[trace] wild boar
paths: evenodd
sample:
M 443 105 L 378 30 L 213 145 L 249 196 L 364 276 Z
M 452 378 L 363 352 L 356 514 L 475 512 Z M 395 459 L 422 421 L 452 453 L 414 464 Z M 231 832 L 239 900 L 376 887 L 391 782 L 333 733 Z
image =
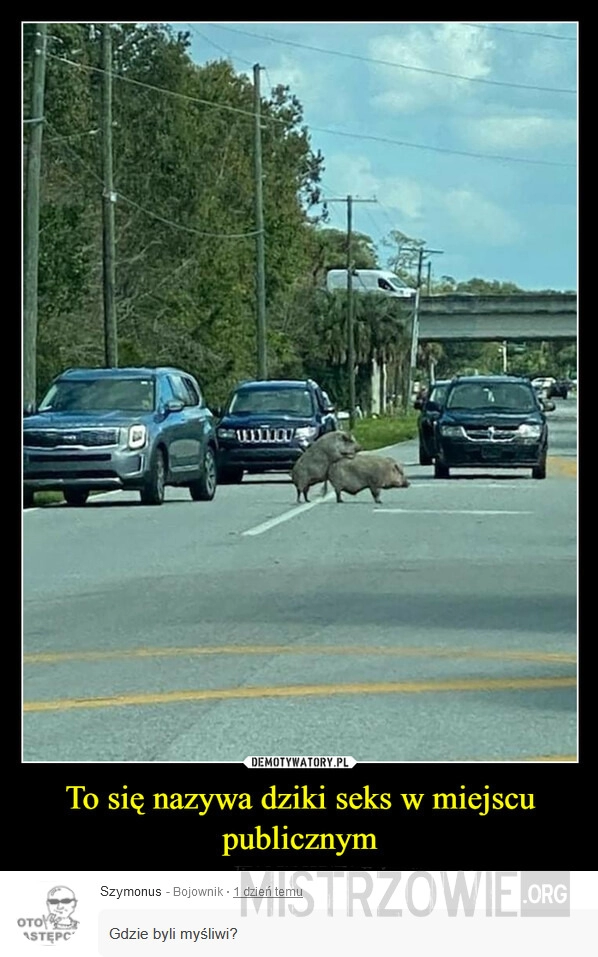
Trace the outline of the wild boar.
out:
M 303 494 L 305 502 L 309 502 L 307 492 L 311 486 L 325 481 L 330 466 L 339 460 L 353 456 L 360 451 L 361 447 L 350 433 L 339 431 L 333 431 L 322 436 L 309 446 L 296 462 L 291 472 L 291 478 L 297 490 L 297 501 L 301 502 L 301 494 Z
M 330 466 L 327 477 L 335 489 L 337 502 L 342 504 L 341 492 L 345 491 L 354 495 L 364 489 L 369 488 L 376 504 L 380 504 L 380 490 L 390 488 L 404 488 L 409 487 L 409 483 L 399 463 L 392 458 L 369 454 L 360 454 L 351 458 L 338 461 Z

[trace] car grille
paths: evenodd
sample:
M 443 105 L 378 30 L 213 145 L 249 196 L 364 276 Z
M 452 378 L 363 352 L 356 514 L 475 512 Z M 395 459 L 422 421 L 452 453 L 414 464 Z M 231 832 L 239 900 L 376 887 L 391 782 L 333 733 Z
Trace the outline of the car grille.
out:
M 66 462 L 72 463 L 89 462 L 97 462 L 110 461 L 112 456 L 108 453 L 78 454 L 74 456 L 70 453 L 46 454 L 42 453 L 40 454 L 30 454 L 29 459 L 30 463 L 49 462 L 53 463 Z
M 275 428 L 261 427 L 259 428 L 236 429 L 238 441 L 244 443 L 284 443 L 293 440 L 295 430 L 291 428 Z
M 106 429 L 101 429 L 83 428 L 85 429 L 57 430 L 24 430 L 24 447 L 34 448 L 99 447 L 114 446 L 118 444 L 119 430 L 114 428 Z
M 467 438 L 472 441 L 484 441 L 499 442 L 512 441 L 515 437 L 517 432 L 518 426 L 511 427 L 486 427 L 482 428 L 476 427 L 463 427 Z

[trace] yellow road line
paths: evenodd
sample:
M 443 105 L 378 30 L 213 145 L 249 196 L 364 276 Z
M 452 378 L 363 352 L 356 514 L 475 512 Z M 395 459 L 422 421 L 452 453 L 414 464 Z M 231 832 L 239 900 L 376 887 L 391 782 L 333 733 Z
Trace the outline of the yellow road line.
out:
M 577 477 L 577 459 L 571 457 L 547 456 L 547 474 L 556 476 Z
M 28 702 L 24 704 L 24 712 L 62 711 L 80 709 L 99 709 L 113 707 L 184 703 L 214 700 L 317 697 L 336 695 L 375 694 L 398 694 L 451 692 L 531 690 L 571 687 L 576 685 L 576 677 L 552 677 L 548 678 L 468 679 L 449 680 L 365 683 L 352 683 L 341 685 L 308 685 L 268 687 L 243 687 L 232 689 L 208 689 L 182 690 L 158 693 L 137 693 L 104 697 L 65 699 Z
M 462 658 L 535 661 L 545 663 L 575 663 L 577 655 L 568 653 L 497 649 L 375 646 L 281 645 L 235 645 L 162 648 L 141 648 L 113 651 L 88 651 L 35 653 L 24 655 L 25 664 L 53 664 L 75 661 L 85 661 L 120 660 L 146 658 L 167 658 L 224 655 L 232 656 L 285 654 L 292 655 L 334 655 L 379 656 Z
M 518 760 L 534 762 L 551 762 L 556 761 L 573 762 L 577 762 L 577 755 L 544 755 L 540 756 L 528 757 L 524 758 L 510 759 L 511 760 Z

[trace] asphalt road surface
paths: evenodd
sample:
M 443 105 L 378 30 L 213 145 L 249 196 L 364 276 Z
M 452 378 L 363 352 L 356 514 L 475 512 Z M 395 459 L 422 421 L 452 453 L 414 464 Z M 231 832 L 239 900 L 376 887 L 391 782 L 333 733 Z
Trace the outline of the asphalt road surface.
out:
M 577 760 L 576 580 L 577 527 L 576 402 L 570 397 L 549 414 L 550 442 L 547 480 L 533 480 L 529 471 L 454 471 L 448 480 L 433 480 L 432 468 L 418 466 L 416 441 L 395 446 L 390 453 L 406 466 L 411 488 L 385 491 L 377 507 L 367 490 L 337 506 L 332 492 L 324 500 L 317 486 L 308 505 L 295 506 L 295 490 L 286 476 L 246 478 L 241 486 L 220 486 L 212 503 L 193 503 L 186 491 L 169 489 L 162 508 L 143 507 L 133 492 L 94 497 L 83 509 L 54 506 L 24 512 L 24 761 L 240 761 L 250 755 L 351 755 L 359 761 L 466 761 Z

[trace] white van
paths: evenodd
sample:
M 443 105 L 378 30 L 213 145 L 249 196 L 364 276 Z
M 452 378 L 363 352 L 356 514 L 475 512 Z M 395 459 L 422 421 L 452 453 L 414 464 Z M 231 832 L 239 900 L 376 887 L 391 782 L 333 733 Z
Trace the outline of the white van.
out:
M 389 271 L 379 270 L 354 270 L 352 276 L 352 288 L 357 292 L 377 292 L 391 297 L 408 298 L 415 296 L 417 290 L 408 286 L 395 274 Z M 336 269 L 327 271 L 327 280 L 326 285 L 329 292 L 347 289 L 347 269 Z

